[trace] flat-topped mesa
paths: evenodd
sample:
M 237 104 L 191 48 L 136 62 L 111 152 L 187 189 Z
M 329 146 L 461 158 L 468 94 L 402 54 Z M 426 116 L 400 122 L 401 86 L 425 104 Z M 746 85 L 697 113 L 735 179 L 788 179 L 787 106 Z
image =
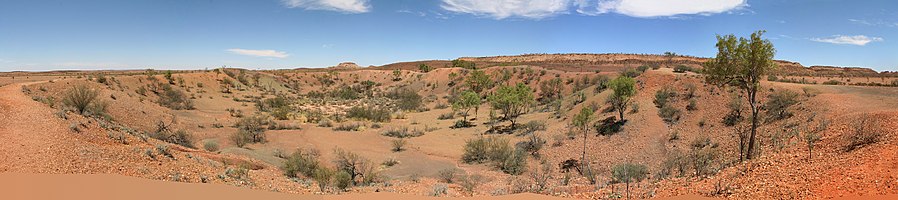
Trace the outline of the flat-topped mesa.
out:
M 353 62 L 344 62 L 340 63 L 338 65 L 329 67 L 329 69 L 342 70 L 346 70 L 361 69 L 362 67 Z

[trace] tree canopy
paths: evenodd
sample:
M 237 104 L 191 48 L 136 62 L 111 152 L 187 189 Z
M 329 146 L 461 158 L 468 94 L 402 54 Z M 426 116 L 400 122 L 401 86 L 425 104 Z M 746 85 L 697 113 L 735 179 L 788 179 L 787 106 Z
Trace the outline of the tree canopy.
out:
M 635 84 L 635 79 L 625 76 L 620 76 L 612 80 L 607 83 L 608 87 L 612 89 L 613 91 L 607 102 L 611 103 L 614 109 L 618 111 L 621 121 L 625 120 L 624 119 L 624 114 L 630 101 L 631 97 L 635 95 L 636 91 Z
M 476 93 L 467 89 L 466 91 L 462 92 L 452 105 L 453 109 L 462 110 L 464 111 L 463 120 L 467 121 L 468 112 L 473 108 L 478 107 L 481 103 L 481 96 Z
M 511 127 L 514 128 L 517 117 L 525 113 L 529 107 L 534 101 L 534 97 L 533 92 L 530 87 L 523 83 L 519 83 L 514 86 L 502 86 L 492 95 L 488 99 L 494 109 L 502 111 L 504 118 L 512 122 Z

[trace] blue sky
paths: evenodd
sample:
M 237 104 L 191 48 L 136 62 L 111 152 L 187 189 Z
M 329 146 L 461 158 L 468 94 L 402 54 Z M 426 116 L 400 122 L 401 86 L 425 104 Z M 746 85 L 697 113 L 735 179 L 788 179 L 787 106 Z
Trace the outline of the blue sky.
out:
M 325 67 L 349 60 L 363 66 L 388 64 L 393 62 L 435 59 L 451 59 L 464 56 L 512 55 L 530 53 L 662 53 L 669 50 L 680 54 L 708 57 L 715 55 L 714 34 L 733 34 L 744 36 L 762 28 L 778 50 L 776 58 L 800 62 L 806 66 L 816 65 L 858 66 L 891 71 L 898 71 L 898 1 L 888 0 L 631 0 L 306 0 L 0 0 L 0 71 L 72 69 L 193 69 L 212 68 L 224 65 L 254 69 L 263 68 Z

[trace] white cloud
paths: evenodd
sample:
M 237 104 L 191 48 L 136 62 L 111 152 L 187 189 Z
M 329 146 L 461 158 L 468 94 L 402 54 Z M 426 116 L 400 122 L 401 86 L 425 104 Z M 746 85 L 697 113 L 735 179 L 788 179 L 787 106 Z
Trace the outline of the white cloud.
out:
M 503 19 L 511 17 L 517 17 L 535 19 L 539 19 L 552 16 L 563 13 L 566 13 L 570 4 L 570 0 L 489 0 L 485 1 L 481 0 L 442 0 L 442 8 L 449 11 L 460 13 L 474 14 L 480 16 L 488 16 L 497 19 Z
M 370 11 L 371 7 L 367 0 L 282 0 L 283 4 L 289 8 L 302 8 L 310 10 L 325 10 L 342 12 L 349 13 L 365 13 Z
M 748 6 L 746 0 L 575 0 L 574 4 L 578 7 L 577 12 L 588 15 L 598 15 L 612 12 L 634 17 L 641 17 L 645 18 L 654 17 L 668 17 L 680 15 L 691 15 L 695 14 L 702 15 L 709 15 L 733 11 L 742 9 Z
M 883 41 L 883 38 L 877 37 L 870 37 L 863 35 L 848 36 L 844 35 L 833 35 L 835 36 L 820 38 L 811 38 L 810 40 L 818 42 L 830 43 L 835 44 L 843 44 L 863 46 L 871 42 Z
M 236 54 L 252 56 L 259 57 L 266 57 L 281 58 L 285 58 L 289 56 L 286 52 L 279 51 L 273 50 L 259 50 L 239 49 L 228 49 L 225 51 L 231 52 Z

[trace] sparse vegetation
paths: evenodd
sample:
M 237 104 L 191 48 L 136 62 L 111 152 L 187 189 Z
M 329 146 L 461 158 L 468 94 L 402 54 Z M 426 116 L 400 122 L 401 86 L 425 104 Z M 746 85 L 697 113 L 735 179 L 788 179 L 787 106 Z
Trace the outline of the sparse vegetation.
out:
M 645 179 L 648 172 L 647 168 L 645 165 L 629 163 L 615 165 L 612 169 L 612 176 L 615 182 L 624 183 L 626 184 L 626 196 L 628 200 L 630 197 L 629 193 L 630 183 L 636 182 L 636 183 L 640 182 Z
M 382 135 L 390 137 L 401 138 L 405 138 L 416 137 L 424 135 L 424 132 L 417 129 L 411 129 L 411 130 L 407 127 L 401 127 L 397 128 L 391 128 L 383 132 Z

